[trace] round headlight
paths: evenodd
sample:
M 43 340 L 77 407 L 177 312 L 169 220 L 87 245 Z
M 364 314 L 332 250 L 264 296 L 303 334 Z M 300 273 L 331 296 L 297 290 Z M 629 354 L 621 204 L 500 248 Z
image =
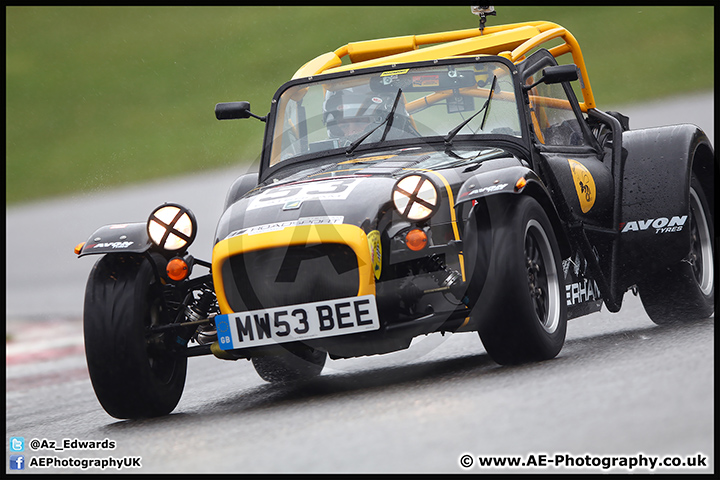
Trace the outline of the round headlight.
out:
M 179 205 L 173 204 L 164 204 L 153 211 L 150 216 L 147 223 L 147 231 L 150 238 L 153 243 L 164 250 L 173 251 L 181 250 L 187 248 L 193 241 L 195 237 L 197 229 L 197 224 L 194 216 L 190 210 Z
M 439 196 L 435 185 L 426 177 L 422 175 L 412 174 L 400 179 L 393 188 L 392 196 L 393 204 L 399 213 L 409 219 L 415 221 L 419 221 L 427 219 L 437 211 L 439 204 Z

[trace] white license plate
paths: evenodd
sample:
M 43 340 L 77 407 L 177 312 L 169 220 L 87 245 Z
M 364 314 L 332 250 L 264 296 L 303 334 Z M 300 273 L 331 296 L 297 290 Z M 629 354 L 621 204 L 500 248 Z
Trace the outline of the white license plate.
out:
M 375 297 L 371 295 L 338 299 L 279 307 L 230 314 L 216 315 L 215 321 L 220 349 L 228 350 L 342 335 L 377 330 L 380 326 Z

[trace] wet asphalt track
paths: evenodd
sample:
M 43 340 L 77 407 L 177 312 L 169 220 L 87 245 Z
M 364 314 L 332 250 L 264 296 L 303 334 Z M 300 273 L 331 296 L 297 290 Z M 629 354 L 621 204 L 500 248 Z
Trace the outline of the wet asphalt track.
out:
M 25 437 L 25 461 L 43 457 L 74 458 L 141 457 L 142 468 L 128 472 L 490 472 L 477 466 L 478 455 L 518 455 L 525 461 L 569 453 L 579 465 L 589 453 L 597 463 L 600 456 L 657 457 L 672 455 L 694 459 L 698 453 L 707 456 L 707 468 L 681 471 L 709 473 L 714 471 L 714 319 L 678 327 L 657 327 L 648 319 L 638 299 L 627 293 L 621 313 L 602 312 L 569 322 L 566 346 L 553 361 L 516 367 L 499 367 L 490 360 L 475 334 L 418 337 L 410 349 L 388 355 L 329 362 L 321 378 L 303 386 L 264 384 L 247 361 L 227 362 L 208 357 L 190 359 L 185 394 L 172 416 L 142 421 L 117 421 L 104 413 L 93 395 L 82 354 L 81 315 L 84 284 L 94 258 L 75 259 L 71 249 L 101 224 L 143 220 L 155 205 L 169 200 L 187 204 L 200 220 L 200 232 L 192 252 L 209 260 L 214 221 L 219 217 L 225 192 L 238 172 L 222 171 L 15 207 L 7 210 L 6 285 L 8 332 L 13 334 L 6 356 L 6 437 Z M 713 140 L 713 93 L 619 110 L 631 117 L 631 128 L 682 122 L 699 124 Z M 32 439 L 60 442 L 65 439 L 116 441 L 114 450 L 29 450 Z M 506 473 L 525 471 L 550 474 L 560 470 L 550 466 L 504 469 Z M 468 470 L 459 465 L 464 453 L 476 458 Z M 579 472 L 602 473 L 602 467 L 578 468 Z M 56 468 L 42 471 L 79 472 L 80 468 Z M 52 236 L 42 235 L 39 225 L 49 226 Z

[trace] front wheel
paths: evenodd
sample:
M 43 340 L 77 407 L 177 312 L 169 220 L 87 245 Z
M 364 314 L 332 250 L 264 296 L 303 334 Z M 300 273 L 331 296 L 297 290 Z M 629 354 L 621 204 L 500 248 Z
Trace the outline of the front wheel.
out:
M 699 182 L 693 175 L 690 188 L 690 208 L 689 225 L 691 241 L 689 254 L 676 264 L 651 276 L 638 284 L 639 296 L 650 319 L 657 324 L 677 323 L 709 317 L 714 311 L 714 261 L 713 222 L 705 195 Z
M 499 364 L 513 364 L 554 358 L 562 348 L 566 333 L 567 310 L 562 274 L 561 256 L 557 240 L 547 215 L 538 202 L 532 197 L 523 196 L 516 198 L 488 199 L 488 204 L 481 206 L 474 222 L 479 246 L 472 252 L 473 268 L 471 290 L 477 293 L 471 316 L 476 318 L 480 337 L 489 355 Z
M 103 407 L 111 416 L 121 419 L 129 419 L 160 416 L 170 413 L 178 403 L 184 388 L 187 365 L 187 357 L 171 352 L 163 335 L 150 335 L 147 331 L 148 327 L 160 323 L 170 312 L 164 312 L 160 294 L 160 285 L 156 282 L 151 263 L 142 256 L 113 254 L 102 257 L 93 268 L 87 283 L 84 308 L 84 336 L 86 356 L 91 381 L 97 397 Z

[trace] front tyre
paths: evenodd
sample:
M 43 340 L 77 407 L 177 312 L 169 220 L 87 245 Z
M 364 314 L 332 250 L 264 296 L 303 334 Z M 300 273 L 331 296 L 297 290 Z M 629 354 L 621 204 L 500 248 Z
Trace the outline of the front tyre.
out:
M 689 254 L 678 263 L 653 275 L 638 283 L 638 289 L 641 300 L 648 315 L 655 324 L 679 323 L 710 317 L 714 311 L 714 261 L 713 222 L 705 195 L 699 182 L 693 175 L 690 188 L 690 207 L 689 224 L 691 241 Z
M 527 196 L 514 198 L 488 199 L 487 211 L 479 217 L 480 236 L 485 236 L 484 246 L 477 249 L 473 282 L 477 277 L 483 285 L 471 313 L 478 319 L 478 333 L 489 355 L 499 364 L 515 364 L 553 358 L 560 352 L 565 340 L 567 315 L 560 249 L 546 212 L 534 198 Z
M 131 419 L 167 415 L 175 408 L 182 394 L 186 377 L 187 357 L 172 353 L 165 343 L 167 339 L 161 335 L 148 335 L 147 327 L 160 323 L 170 312 L 164 312 L 160 292 L 161 285 L 157 284 L 150 261 L 141 256 L 112 254 L 102 257 L 94 266 L 87 283 L 84 308 L 84 334 L 86 357 L 92 385 L 99 401 L 108 414 L 118 419 Z

